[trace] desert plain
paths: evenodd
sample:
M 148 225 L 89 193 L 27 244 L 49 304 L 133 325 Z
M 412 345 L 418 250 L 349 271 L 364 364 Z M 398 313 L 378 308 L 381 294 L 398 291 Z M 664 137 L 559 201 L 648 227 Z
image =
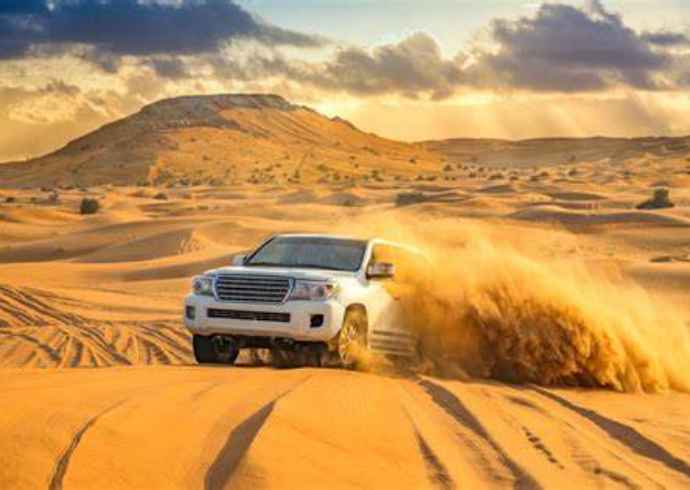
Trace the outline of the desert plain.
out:
M 389 141 L 272 96 L 222 96 L 165 101 L 88 135 L 39 160 L 0 164 L 0 489 L 172 488 L 469 488 L 689 488 L 690 473 L 690 138 L 501 141 L 455 140 L 409 144 Z M 237 366 L 196 366 L 181 318 L 182 301 L 195 274 L 230 263 L 233 255 L 250 249 L 271 234 L 292 231 L 374 235 L 414 243 L 432 255 L 432 279 L 421 288 L 430 302 L 410 305 L 410 315 L 449 342 L 422 366 L 400 371 L 383 363 L 359 372 L 328 368 L 276 369 L 245 355 Z M 658 189 L 666 190 L 673 205 L 638 209 Z M 93 215 L 79 212 L 85 197 L 100 203 Z M 476 345 L 462 335 L 469 327 L 482 338 Z

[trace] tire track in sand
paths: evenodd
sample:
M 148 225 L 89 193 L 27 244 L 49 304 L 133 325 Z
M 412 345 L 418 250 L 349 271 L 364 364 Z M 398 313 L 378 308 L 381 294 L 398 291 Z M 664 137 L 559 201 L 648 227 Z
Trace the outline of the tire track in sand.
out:
M 459 423 L 471 431 L 486 442 L 496 453 L 503 464 L 514 477 L 514 488 L 518 490 L 542 490 L 542 486 L 525 470 L 520 466 L 508 455 L 503 447 L 490 435 L 486 429 L 470 410 L 461 402 L 459 398 L 450 391 L 440 385 L 425 379 L 419 381 L 419 385 L 431 396 L 433 402 Z
M 409 411 L 408 411 L 403 404 L 402 409 L 409 421 L 413 429 L 418 446 L 426 467 L 428 476 L 433 486 L 442 490 L 454 490 L 456 486 L 455 482 L 449 473 L 446 467 L 426 439 L 422 434 Z
M 206 472 L 204 484 L 205 490 L 219 490 L 225 488 L 242 461 L 245 455 L 268 418 L 271 414 L 277 402 L 284 397 L 306 382 L 312 376 L 308 376 L 295 384 L 263 406 L 232 430 L 226 442 Z
M 49 490 L 62 490 L 64 477 L 67 471 L 71 458 L 78 446 L 85 433 L 104 415 L 112 411 L 128 400 L 121 400 L 107 408 L 88 420 L 73 436 L 68 446 L 56 461 L 54 469 L 50 477 Z
M 532 390 L 545 397 L 550 399 L 594 423 L 611 437 L 624 445 L 636 453 L 647 458 L 655 460 L 669 468 L 678 472 L 690 478 L 690 464 L 672 454 L 667 450 L 652 440 L 647 438 L 634 428 L 618 421 L 609 418 L 593 410 L 582 407 L 568 400 L 541 388 L 532 385 Z

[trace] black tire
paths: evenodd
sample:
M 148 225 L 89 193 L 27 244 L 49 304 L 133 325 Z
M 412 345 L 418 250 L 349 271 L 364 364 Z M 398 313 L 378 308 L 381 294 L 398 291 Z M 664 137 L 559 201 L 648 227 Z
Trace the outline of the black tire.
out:
M 314 350 L 306 353 L 306 366 L 311 367 L 322 367 L 322 354 L 319 350 Z
M 296 367 L 296 353 L 285 349 L 281 349 L 276 347 L 276 348 L 271 349 L 271 358 L 273 367 L 279 369 L 288 369 Z
M 193 348 L 195 360 L 200 364 L 209 364 L 213 363 L 220 364 L 234 364 L 239 354 L 239 350 L 233 343 L 227 343 L 221 348 L 222 342 L 214 342 L 214 338 L 200 335 L 193 335 Z
M 347 310 L 342 326 L 337 338 L 337 352 L 341 366 L 347 369 L 356 369 L 361 366 L 362 360 L 362 354 L 366 350 L 367 340 L 368 321 L 365 311 L 359 308 L 352 308 Z

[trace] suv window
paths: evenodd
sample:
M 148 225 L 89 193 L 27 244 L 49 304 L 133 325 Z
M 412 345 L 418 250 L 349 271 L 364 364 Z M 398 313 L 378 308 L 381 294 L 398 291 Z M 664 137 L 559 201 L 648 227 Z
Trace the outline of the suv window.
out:
M 285 237 L 278 236 L 267 242 L 245 261 L 245 266 L 292 267 L 347 271 L 356 271 L 360 268 L 367 245 L 366 241 L 323 237 Z

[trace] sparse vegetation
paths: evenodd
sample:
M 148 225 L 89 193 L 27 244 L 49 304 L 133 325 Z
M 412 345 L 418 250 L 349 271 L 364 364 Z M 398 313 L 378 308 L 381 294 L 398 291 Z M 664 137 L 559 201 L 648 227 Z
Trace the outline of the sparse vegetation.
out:
M 637 206 L 637 209 L 658 209 L 671 208 L 676 205 L 670 200 L 669 190 L 665 188 L 659 188 L 654 190 L 652 198 L 645 201 L 641 203 Z
M 80 204 L 80 214 L 84 215 L 88 215 L 97 213 L 100 208 L 100 204 L 98 200 L 93 198 L 83 198 Z
M 425 194 L 418 192 L 402 192 L 397 194 L 396 199 L 396 206 L 403 206 L 410 205 L 423 202 L 427 200 Z
M 167 200 L 168 198 L 167 194 L 163 193 L 164 192 L 159 192 L 153 196 L 153 199 L 160 200 Z

